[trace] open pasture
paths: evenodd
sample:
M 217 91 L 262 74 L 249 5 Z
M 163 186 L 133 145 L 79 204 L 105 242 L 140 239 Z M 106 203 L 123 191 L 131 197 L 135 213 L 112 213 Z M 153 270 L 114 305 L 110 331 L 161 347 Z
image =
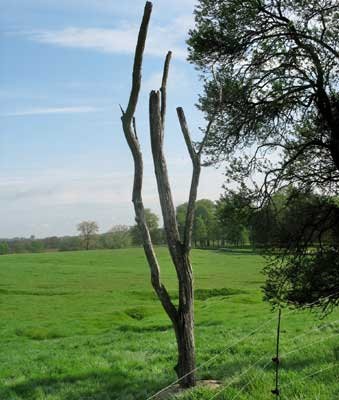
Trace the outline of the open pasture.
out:
M 176 344 L 170 323 L 152 291 L 147 264 L 142 249 L 11 255 L 0 257 L 0 400 L 71 400 L 146 399 L 163 387 L 175 380 Z M 214 398 L 224 400 L 273 399 L 271 391 L 274 387 L 274 366 L 269 362 L 275 353 L 276 313 L 272 313 L 269 306 L 262 302 L 262 258 L 249 252 L 222 252 L 193 249 L 192 255 L 195 277 L 197 365 L 206 364 L 198 370 L 198 378 L 222 380 L 226 389 Z M 339 312 L 335 311 L 328 317 L 319 320 L 319 315 L 308 311 L 298 312 L 283 310 L 281 352 L 281 399 L 334 400 L 339 398 Z M 166 248 L 158 248 L 163 280 L 175 297 L 176 281 Z M 199 388 L 180 397 L 186 400 L 191 399 L 208 400 L 216 393 L 208 389 Z M 231 348 L 227 347 L 254 331 L 258 330 Z M 323 371 L 311 377 L 307 376 L 323 369 Z

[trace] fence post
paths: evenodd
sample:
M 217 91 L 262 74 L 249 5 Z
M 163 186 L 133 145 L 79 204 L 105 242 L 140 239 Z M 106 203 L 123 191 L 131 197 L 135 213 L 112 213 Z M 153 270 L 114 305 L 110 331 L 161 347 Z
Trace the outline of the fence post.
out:
M 276 340 L 276 355 L 272 360 L 275 365 L 275 387 L 271 392 L 276 396 L 276 400 L 280 398 L 279 379 L 279 375 L 280 361 L 279 357 L 280 337 L 281 317 L 281 309 L 279 306 L 278 317 L 277 331 Z

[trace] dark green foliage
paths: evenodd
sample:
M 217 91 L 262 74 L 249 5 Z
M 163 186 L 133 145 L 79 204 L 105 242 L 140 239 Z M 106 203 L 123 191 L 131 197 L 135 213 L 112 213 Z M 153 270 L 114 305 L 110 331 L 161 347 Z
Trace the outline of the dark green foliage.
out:
M 200 101 L 200 108 L 210 117 L 215 116 L 214 127 L 206 149 L 211 162 L 226 159 L 229 163 L 228 177 L 240 182 L 249 177 L 263 175 L 263 184 L 257 188 L 257 194 L 266 195 L 275 191 L 288 182 L 302 188 L 321 187 L 326 193 L 338 191 L 339 165 L 339 95 L 338 91 L 339 47 L 339 3 L 335 0 L 324 1 L 254 0 L 200 0 L 195 11 L 195 27 L 190 33 L 189 45 L 191 62 L 196 64 L 205 76 L 205 89 Z
M 130 246 L 132 241 L 130 227 L 123 225 L 117 225 L 112 228 L 105 234 L 100 237 L 101 242 L 103 248 L 112 248 L 110 249 L 124 248 Z
M 58 247 L 60 251 L 71 251 L 78 250 L 82 249 L 82 242 L 80 238 L 76 236 L 76 237 L 62 237 Z
M 301 256 L 294 255 L 285 257 L 282 265 L 272 264 L 266 267 L 266 273 L 268 278 L 265 287 L 265 298 L 275 304 L 280 303 L 284 303 L 300 307 L 315 303 L 315 307 L 321 307 L 324 312 L 332 311 L 333 307 L 339 304 L 339 248 L 326 246 L 319 250 L 310 250 L 309 254 Z M 316 303 L 320 300 L 320 304 Z
M 27 239 L 23 238 L 8 239 L 2 243 L 7 244 L 9 253 L 37 253 L 47 251 L 74 251 L 83 249 L 83 242 L 79 236 L 68 236 L 58 237 L 54 236 L 41 239 L 31 238 Z M 91 244 L 91 248 L 96 249 L 110 249 L 127 247 L 131 245 L 131 236 L 130 227 L 122 225 L 118 225 L 112 227 L 107 233 L 99 234 L 92 238 Z
M 249 220 L 251 213 L 246 195 L 242 191 L 236 192 L 226 191 L 216 203 L 216 217 L 218 221 L 222 237 L 225 241 L 242 247 L 247 241 L 248 243 Z
M 338 210 L 327 196 L 339 196 L 339 4 L 337 0 L 319 1 L 291 0 L 200 0 L 195 11 L 195 27 L 189 34 L 190 61 L 196 64 L 205 77 L 204 91 L 200 100 L 200 107 L 210 119 L 214 116 L 214 123 L 207 149 L 208 162 L 228 161 L 227 177 L 240 184 L 249 182 L 253 192 L 253 206 L 261 206 L 267 202 L 263 210 L 256 212 L 252 220 L 251 240 L 275 254 L 274 261 L 267 269 L 269 279 L 280 276 L 280 283 L 286 281 L 287 292 L 296 282 L 305 284 L 304 303 L 331 291 L 337 276 L 336 264 L 327 265 L 338 248 Z M 290 201 L 283 208 L 277 207 L 277 192 L 291 185 L 296 188 L 297 198 L 290 196 Z M 316 290 L 308 270 L 318 271 L 322 265 L 327 279 L 322 276 L 318 283 L 322 289 Z M 300 295 L 283 295 L 279 292 L 275 296 L 300 304 Z M 274 297 L 271 287 L 266 296 Z M 312 246 L 318 249 L 310 256 Z M 312 296 L 307 284 L 314 289 Z M 293 277 L 292 270 L 299 276 Z
M 196 300 L 202 300 L 202 301 L 215 297 L 223 297 L 241 294 L 246 293 L 247 292 L 237 289 L 238 290 L 225 288 L 221 288 L 219 289 L 199 289 L 195 290 L 194 294 Z
M 9 247 L 7 242 L 1 242 L 0 245 L 0 255 L 8 254 L 9 252 Z
M 145 216 L 150 233 L 152 240 L 154 244 L 158 244 L 163 243 L 163 234 L 162 230 L 159 229 L 159 217 L 149 209 L 147 207 L 145 210 Z M 134 245 L 142 245 L 143 241 L 141 235 L 138 225 L 137 224 L 132 227 L 131 226 L 130 233 L 133 246 Z
M 312 192 L 302 192 L 290 188 L 287 190 L 283 190 L 277 193 L 272 197 L 270 202 L 262 208 L 252 213 L 250 221 L 251 225 L 251 233 L 253 240 L 257 247 L 264 246 L 269 250 L 280 249 L 284 249 L 292 251 L 307 251 L 308 248 L 314 246 L 318 247 L 324 245 L 337 245 L 339 242 L 339 233 L 338 229 L 339 215 L 339 209 L 336 198 L 332 197 L 319 195 Z
M 218 222 L 216 218 L 216 206 L 214 202 L 208 199 L 201 199 L 196 201 L 195 214 L 192 236 L 193 241 L 196 246 L 205 247 L 209 247 L 213 245 L 214 241 L 219 241 L 221 238 L 220 232 L 220 228 Z M 179 231 L 182 237 L 185 224 L 187 205 L 186 203 L 180 205 L 176 208 L 176 212 L 178 224 Z
M 320 305 L 327 311 L 339 302 L 339 233 L 338 229 L 339 219 L 339 207 L 336 199 L 311 193 L 304 193 L 291 190 L 290 191 L 276 195 L 270 205 L 259 211 L 253 217 L 254 222 L 253 232 L 257 237 L 257 241 L 269 257 L 269 262 L 265 269 L 267 277 L 265 288 L 265 298 L 277 303 L 283 302 L 299 306 L 303 306 L 321 299 Z M 328 299 L 322 300 L 323 298 L 332 296 Z
M 33 253 L 38 253 L 43 251 L 44 247 L 43 243 L 42 241 L 34 240 L 31 243 L 30 247 L 30 251 Z

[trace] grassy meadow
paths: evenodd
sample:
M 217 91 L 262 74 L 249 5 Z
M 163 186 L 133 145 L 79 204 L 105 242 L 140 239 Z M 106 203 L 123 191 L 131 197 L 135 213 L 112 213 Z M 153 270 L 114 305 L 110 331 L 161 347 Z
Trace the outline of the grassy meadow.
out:
M 37 400 L 98 400 L 119 399 L 123 400 L 146 399 L 175 379 L 176 343 L 169 321 L 152 291 L 147 264 L 142 249 L 123 249 L 125 250 L 8 255 L 0 257 L 0 400 L 32 399 Z M 198 378 L 222 380 L 226 389 L 218 395 L 210 389 L 198 388 L 180 397 L 186 400 L 192 399 L 207 400 L 213 398 L 226 400 L 273 399 L 271 391 L 274 387 L 274 366 L 269 362 L 275 352 L 276 313 L 272 313 L 269 306 L 263 302 L 260 287 L 263 281 L 261 271 L 263 259 L 249 252 L 230 252 L 193 250 L 192 255 L 195 277 L 197 366 L 216 356 L 214 360 L 198 370 Z M 324 319 L 309 311 L 295 312 L 284 310 L 282 320 L 281 349 L 281 400 L 339 400 L 339 363 L 339 334 L 339 309 Z M 166 248 L 157 248 L 163 280 L 175 298 L 176 280 Z M 231 344 L 259 327 L 259 331 L 227 350 Z M 321 369 L 325 370 L 311 377 L 305 377 Z

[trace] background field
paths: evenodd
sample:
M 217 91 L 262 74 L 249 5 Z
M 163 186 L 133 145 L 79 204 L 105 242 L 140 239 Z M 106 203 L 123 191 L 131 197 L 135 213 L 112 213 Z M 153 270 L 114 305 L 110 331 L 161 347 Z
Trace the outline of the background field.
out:
M 152 291 L 149 279 L 148 268 L 141 248 L 124 250 L 10 255 L 0 257 L 0 400 L 32 399 L 65 400 L 144 399 L 175 379 L 173 368 L 176 361 L 176 348 L 174 336 L 169 322 Z M 236 399 L 272 399 L 271 390 L 274 386 L 273 365 L 263 366 L 274 356 L 276 320 L 266 323 L 269 318 L 275 318 L 267 304 L 263 303 L 260 288 L 263 278 L 260 272 L 264 260 L 250 253 L 194 250 L 192 254 L 195 276 L 197 365 L 201 364 L 213 356 L 219 356 L 198 371 L 199 378 L 219 379 L 230 385 L 217 399 L 233 399 L 244 385 L 248 384 Z M 332 400 L 339 399 L 339 358 L 339 314 L 338 309 L 325 319 L 319 319 L 319 315 L 309 312 L 293 312 L 284 310 L 282 324 L 282 399 Z M 174 294 L 176 287 L 176 281 L 167 251 L 158 247 L 163 279 Z M 189 399 L 210 399 L 214 393 L 206 389 L 196 389 L 182 398 Z M 244 341 L 225 351 L 230 344 L 258 327 L 263 328 Z M 323 368 L 331 368 L 310 378 L 301 378 Z M 258 363 L 246 374 L 241 375 L 254 361 Z M 283 353 L 297 350 L 284 358 Z

